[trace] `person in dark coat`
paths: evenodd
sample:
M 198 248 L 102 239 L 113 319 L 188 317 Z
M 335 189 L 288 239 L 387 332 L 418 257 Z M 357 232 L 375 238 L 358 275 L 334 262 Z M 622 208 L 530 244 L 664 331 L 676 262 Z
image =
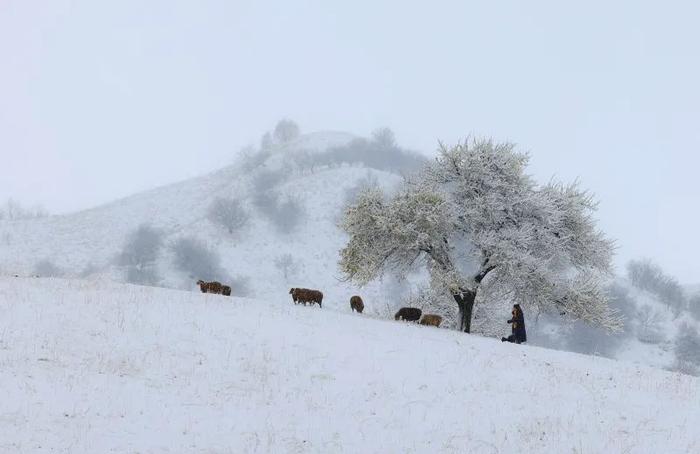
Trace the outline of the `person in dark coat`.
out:
M 512 334 L 506 338 L 502 337 L 501 341 L 507 341 L 513 343 L 519 344 L 527 341 L 525 325 L 523 312 L 519 305 L 520 304 L 514 304 L 512 312 L 512 318 L 506 322 L 511 324 Z

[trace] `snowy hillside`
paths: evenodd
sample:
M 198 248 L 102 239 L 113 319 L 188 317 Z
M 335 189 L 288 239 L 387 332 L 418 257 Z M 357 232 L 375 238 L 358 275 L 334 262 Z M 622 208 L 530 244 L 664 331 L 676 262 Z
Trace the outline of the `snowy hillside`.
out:
M 0 408 L 0 452 L 266 453 L 270 452 L 365 453 L 473 452 L 478 453 L 700 452 L 700 381 L 693 377 L 586 356 L 511 344 L 450 331 L 376 319 L 339 310 L 294 306 L 285 294 L 270 300 L 231 298 L 188 292 L 116 284 L 101 280 L 0 278 L 0 385 L 6 393 Z
M 401 171 L 391 168 L 406 155 L 394 154 L 382 164 L 374 150 L 357 147 L 333 154 L 338 147 L 348 147 L 358 138 L 342 132 L 321 132 L 303 135 L 286 144 L 248 152 L 228 167 L 204 176 L 148 191 L 92 209 L 72 214 L 27 220 L 0 220 L 0 275 L 85 277 L 123 282 L 144 282 L 131 280 L 127 269 L 119 260 L 129 236 L 141 225 L 148 224 L 162 236 L 162 246 L 155 252 L 151 285 L 193 291 L 197 278 L 216 279 L 232 284 L 234 294 L 271 302 L 287 294 L 289 287 L 309 287 L 323 290 L 325 307 L 346 310 L 350 295 L 359 294 L 365 299 L 367 314 L 388 317 L 412 295 L 416 294 L 421 279 L 398 283 L 390 277 L 362 288 L 343 281 L 338 270 L 338 252 L 348 239 L 337 225 L 344 205 L 361 186 L 370 183 L 389 189 L 401 181 Z M 608 357 L 663 368 L 676 369 L 674 343 L 679 327 L 685 324 L 700 329 L 698 320 L 686 314 L 675 314 L 653 296 L 618 278 L 616 306 L 629 319 L 624 333 L 615 337 L 580 324 L 564 325 L 561 320 L 526 312 L 530 343 L 534 345 Z M 501 300 L 475 306 L 475 332 L 498 338 L 509 333 L 505 320 L 510 312 L 509 301 Z M 180 239 L 195 239 L 221 261 L 219 265 L 183 271 L 177 267 L 173 247 Z M 208 215 L 213 202 L 221 198 L 238 200 L 249 214 L 249 222 L 239 231 L 232 233 L 213 222 Z M 286 221 L 298 214 L 297 222 L 292 228 L 280 230 Z M 43 260 L 55 266 L 59 271 L 39 267 Z M 446 310 L 455 311 L 456 306 L 450 303 Z M 288 201 L 291 209 L 279 210 Z
M 148 224 L 163 233 L 164 245 L 157 259 L 158 280 L 154 285 L 191 290 L 198 278 L 234 279 L 234 294 L 267 298 L 293 286 L 323 288 L 328 305 L 345 304 L 349 293 L 356 290 L 338 280 L 336 269 L 338 251 L 346 240 L 336 225 L 348 195 L 358 184 L 370 178 L 387 188 L 401 179 L 398 174 L 356 165 L 313 166 L 313 156 L 336 146 L 345 145 L 353 139 L 352 135 L 336 132 L 305 134 L 287 145 L 277 146 L 268 153 L 257 153 L 253 159 L 240 159 L 229 167 L 205 176 L 152 190 L 86 211 L 34 220 L 0 221 L 0 274 L 25 276 L 44 273 L 36 271 L 37 263 L 47 260 L 60 269 L 63 276 L 106 276 L 117 281 L 126 281 L 125 270 L 115 263 L 129 234 L 142 224 Z M 220 256 L 223 276 L 206 276 L 183 273 L 173 267 L 170 245 L 182 236 L 195 238 Z M 281 233 L 254 205 L 253 199 L 260 191 L 298 202 L 302 215 L 298 226 L 290 233 Z M 216 198 L 235 198 L 241 200 L 251 213 L 250 225 L 233 236 L 210 221 L 207 217 L 209 207 Z M 275 266 L 275 261 L 288 253 L 295 261 L 286 277 Z M 365 295 L 380 295 L 379 285 L 365 289 Z M 257 179 L 268 186 L 256 187 Z

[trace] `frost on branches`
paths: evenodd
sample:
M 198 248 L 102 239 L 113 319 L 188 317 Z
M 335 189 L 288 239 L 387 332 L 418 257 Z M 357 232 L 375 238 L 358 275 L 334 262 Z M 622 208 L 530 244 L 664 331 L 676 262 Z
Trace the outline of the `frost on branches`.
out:
M 613 244 L 597 229 L 592 216 L 597 206 L 591 195 L 574 184 L 551 183 L 539 187 L 525 172 L 529 156 L 515 151 L 513 145 L 481 140 L 448 148 L 441 146 L 438 158 L 405 182 L 394 196 L 388 197 L 377 188 L 367 188 L 345 212 L 341 227 L 349 234 L 349 242 L 341 252 L 340 266 L 347 277 L 361 284 L 365 284 L 390 270 L 404 277 L 417 266 L 426 266 L 431 276 L 431 285 L 435 290 L 449 291 L 458 306 L 460 329 L 469 333 L 474 305 L 483 288 L 488 288 L 489 299 L 506 298 L 539 311 L 555 312 L 615 331 L 621 328 L 621 319 L 609 308 L 604 283 L 610 272 Z

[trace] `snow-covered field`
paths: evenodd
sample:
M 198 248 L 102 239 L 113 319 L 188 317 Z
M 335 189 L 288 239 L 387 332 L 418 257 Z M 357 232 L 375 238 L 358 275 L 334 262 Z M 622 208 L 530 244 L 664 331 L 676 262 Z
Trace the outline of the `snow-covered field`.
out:
M 0 452 L 141 453 L 432 453 L 436 452 L 515 453 L 700 453 L 700 379 L 605 359 L 525 346 L 517 346 L 452 331 L 414 325 L 349 313 L 349 309 L 294 306 L 286 293 L 265 301 L 117 284 L 101 279 L 89 281 L 50 279 L 0 278 L 0 385 L 5 392 L 0 407 Z

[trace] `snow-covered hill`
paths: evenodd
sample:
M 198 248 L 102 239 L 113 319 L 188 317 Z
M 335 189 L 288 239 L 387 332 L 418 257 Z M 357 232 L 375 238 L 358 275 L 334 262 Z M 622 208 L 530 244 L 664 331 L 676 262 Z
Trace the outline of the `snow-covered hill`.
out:
M 506 344 L 491 339 L 353 314 L 349 310 L 296 306 L 283 296 L 270 300 L 233 298 L 91 280 L 0 278 L 0 385 L 5 392 L 0 409 L 0 452 L 258 453 L 281 452 L 328 453 L 581 453 L 604 452 L 647 453 L 700 453 L 700 381 L 692 377 L 598 358 L 532 347 Z
M 144 222 L 163 232 L 165 245 L 157 260 L 159 279 L 156 285 L 190 290 L 197 279 L 208 276 L 190 276 L 175 269 L 168 246 L 180 237 L 194 237 L 220 255 L 224 272 L 246 286 L 248 296 L 269 298 L 293 286 L 322 288 L 328 305 L 344 304 L 355 289 L 339 280 L 336 270 L 338 252 L 345 239 L 336 225 L 349 192 L 360 182 L 371 178 L 387 188 L 400 180 L 399 174 L 353 165 L 299 167 L 299 162 L 333 147 L 347 144 L 354 136 L 336 131 L 304 135 L 284 146 L 277 146 L 268 153 L 256 153 L 255 158 L 241 159 L 231 166 L 208 175 L 148 191 L 86 211 L 34 220 L 0 221 L 0 274 L 25 276 L 34 274 L 37 263 L 47 259 L 69 276 L 99 275 L 119 281 L 125 281 L 125 272 L 115 262 L 129 234 Z M 263 189 L 298 202 L 304 214 L 298 227 L 291 233 L 279 233 L 273 224 L 251 202 L 256 193 L 255 180 L 265 172 L 279 178 L 274 187 Z M 240 199 L 252 214 L 250 224 L 240 233 L 232 235 L 207 219 L 207 210 L 217 197 Z M 275 265 L 275 259 L 289 253 L 296 261 L 286 279 Z M 380 297 L 379 284 L 365 290 L 365 294 Z M 234 293 L 243 290 L 242 286 L 234 286 Z
M 123 282 L 127 280 L 127 270 L 116 261 L 129 235 L 144 223 L 161 231 L 164 244 L 156 258 L 157 280 L 154 285 L 192 291 L 196 280 L 208 276 L 184 272 L 175 266 L 171 246 L 180 238 L 196 238 L 220 256 L 222 272 L 233 285 L 233 293 L 267 301 L 274 301 L 286 295 L 290 287 L 309 287 L 321 289 L 325 293 L 324 306 L 345 311 L 351 294 L 362 294 L 368 314 L 387 317 L 399 306 L 405 304 L 409 292 L 416 292 L 416 281 L 398 284 L 390 278 L 360 289 L 341 279 L 337 268 L 338 252 L 347 240 L 337 223 L 350 194 L 364 182 L 371 181 L 387 189 L 401 181 L 400 171 L 387 171 L 387 167 L 328 161 L 329 150 L 351 143 L 356 137 L 342 132 L 323 132 L 304 135 L 285 145 L 277 145 L 268 150 L 249 153 L 228 167 L 204 176 L 148 191 L 92 209 L 72 214 L 20 221 L 0 221 L 0 275 L 34 275 L 39 262 L 47 259 L 63 270 L 63 276 L 79 276 Z M 530 342 L 535 345 L 606 356 L 663 368 L 675 368 L 674 340 L 679 327 L 685 323 L 698 328 L 698 321 L 686 314 L 675 314 L 652 296 L 619 279 L 617 287 L 625 291 L 620 306 L 629 318 L 625 334 L 614 337 L 583 327 L 562 325 L 561 320 L 538 316 L 527 312 Z M 239 199 L 250 212 L 250 222 L 242 231 L 232 234 L 208 220 L 207 211 L 217 198 Z M 255 202 L 260 193 L 298 202 L 302 215 L 299 224 L 290 233 L 282 233 Z M 507 334 L 506 318 L 510 311 L 506 300 L 500 305 L 491 302 L 488 309 L 477 304 L 475 326 L 485 319 L 490 330 L 485 329 L 480 333 L 499 337 Z M 275 263 L 286 255 L 294 259 L 286 273 Z

